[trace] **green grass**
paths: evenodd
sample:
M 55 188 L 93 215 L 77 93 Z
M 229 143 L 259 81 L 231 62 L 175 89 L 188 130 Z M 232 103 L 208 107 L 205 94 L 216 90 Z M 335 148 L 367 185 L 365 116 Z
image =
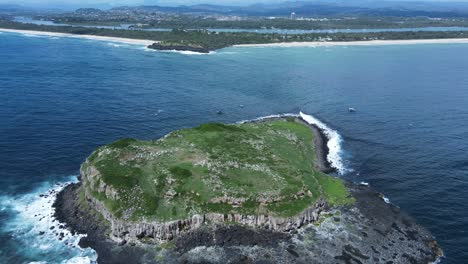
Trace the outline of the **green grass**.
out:
M 135 139 L 128 138 L 124 138 L 110 144 L 107 146 L 114 148 L 123 148 L 127 147 L 133 143 L 137 142 L 136 141 Z
M 275 212 L 278 212 L 277 215 L 285 217 L 293 216 L 298 214 L 302 212 L 305 208 L 309 207 L 314 202 L 315 202 L 317 197 L 307 197 L 301 199 L 284 201 L 272 204 L 268 206 L 268 209 Z
M 320 174 L 317 178 L 323 190 L 323 193 L 326 199 L 327 203 L 331 206 L 336 206 L 350 204 L 354 202 L 354 198 L 350 197 L 343 183 L 340 179 L 328 176 L 329 175 Z
M 322 196 L 330 205 L 340 205 L 352 202 L 341 180 L 321 173 L 314 169 L 314 161 L 313 134 L 309 127 L 290 118 L 254 123 L 228 125 L 215 123 L 204 124 L 194 128 L 176 131 L 159 140 L 151 141 L 140 141 L 132 139 L 123 139 L 98 149 L 90 157 L 84 166 L 95 166 L 98 170 L 102 181 L 118 192 L 116 200 L 91 189 L 91 193 L 104 203 L 116 216 L 136 221 L 143 219 L 165 221 L 189 217 L 194 214 L 213 212 L 225 214 L 235 213 L 248 214 L 270 214 L 280 216 L 292 216 L 301 212 Z M 231 201 L 241 201 L 239 205 L 230 205 Z M 298 197 L 299 192 L 308 194 Z

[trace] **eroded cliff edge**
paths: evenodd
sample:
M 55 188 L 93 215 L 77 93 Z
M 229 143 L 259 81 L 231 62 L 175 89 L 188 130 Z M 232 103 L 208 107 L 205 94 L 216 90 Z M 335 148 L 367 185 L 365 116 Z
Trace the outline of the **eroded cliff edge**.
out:
M 255 228 L 261 228 L 281 232 L 288 232 L 299 228 L 309 223 L 317 221 L 322 210 L 324 210 L 326 203 L 320 196 L 315 203 L 314 203 L 297 215 L 289 217 L 280 217 L 272 215 L 264 215 L 262 214 L 254 215 L 235 213 L 214 213 L 196 214 L 188 218 L 165 222 L 157 221 L 130 221 L 115 217 L 106 207 L 103 202 L 97 199 L 89 191 L 95 189 L 110 196 L 117 195 L 115 190 L 111 187 L 99 180 L 100 176 L 96 168 L 85 163 L 80 175 L 82 185 L 81 190 L 87 203 L 95 210 L 99 212 L 110 224 L 110 238 L 119 243 L 125 243 L 130 242 L 137 243 L 146 239 L 150 239 L 161 242 L 169 241 L 184 233 L 196 230 L 204 225 L 214 225 L 237 224 L 248 227 Z
M 211 213 L 195 215 L 189 218 L 173 221 L 135 222 L 123 220 L 113 216 L 102 202 L 91 194 L 88 190 L 97 190 L 111 197 L 118 194 L 112 188 L 93 178 L 99 174 L 95 168 L 85 164 L 82 168 L 80 184 L 70 186 L 60 193 L 55 205 L 57 218 L 75 231 L 89 235 L 81 241 L 81 246 L 94 248 L 98 253 L 100 263 L 220 263 L 224 262 L 229 263 L 368 263 L 427 263 L 435 260 L 440 256 L 441 252 L 431 234 L 395 207 L 382 201 L 380 194 L 368 187 L 358 186 L 347 183 L 346 188 L 355 201 L 352 205 L 331 206 L 321 197 L 299 214 L 291 217 L 278 217 L 270 215 L 229 214 Z M 314 128 L 316 138 L 314 143 L 326 141 L 320 131 Z M 323 150 L 320 155 L 327 156 L 323 145 L 314 147 Z M 93 185 L 93 188 L 86 188 L 86 184 Z M 307 196 L 307 192 L 295 194 Z M 325 163 L 322 169 L 328 169 Z

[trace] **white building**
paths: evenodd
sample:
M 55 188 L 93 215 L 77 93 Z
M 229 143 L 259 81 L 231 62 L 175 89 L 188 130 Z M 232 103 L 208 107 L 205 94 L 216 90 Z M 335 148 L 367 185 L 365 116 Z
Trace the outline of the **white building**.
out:
M 294 12 L 292 12 L 290 16 L 291 20 L 295 20 L 296 18 L 296 13 Z

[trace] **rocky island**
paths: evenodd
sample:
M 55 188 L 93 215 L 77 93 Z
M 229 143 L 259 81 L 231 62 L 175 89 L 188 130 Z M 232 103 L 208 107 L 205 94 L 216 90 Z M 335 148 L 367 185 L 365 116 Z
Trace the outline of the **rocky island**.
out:
M 309 125 L 299 117 L 286 117 L 229 125 L 216 123 L 206 124 L 193 128 L 175 131 L 158 140 L 146 141 L 123 139 L 100 148 L 91 154 L 81 166 L 79 183 L 68 186 L 59 194 L 55 203 L 56 217 L 74 232 L 88 234 L 80 241 L 80 246 L 93 248 L 98 252 L 98 263 L 427 263 L 435 261 L 442 253 L 432 235 L 396 207 L 383 201 L 382 195 L 368 187 L 355 185 L 324 173 L 330 170 L 326 157 L 325 137 L 317 127 Z

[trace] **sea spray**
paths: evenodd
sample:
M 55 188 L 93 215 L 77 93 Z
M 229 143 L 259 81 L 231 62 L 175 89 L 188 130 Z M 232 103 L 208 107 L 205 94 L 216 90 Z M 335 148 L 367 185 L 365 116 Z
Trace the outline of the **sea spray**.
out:
M 327 157 L 327 159 L 331 166 L 337 170 L 339 174 L 343 174 L 349 171 L 344 164 L 341 156 L 342 150 L 341 145 L 342 139 L 338 132 L 328 127 L 327 125 L 311 115 L 303 114 L 305 113 L 300 112 L 299 116 L 305 121 L 310 124 L 316 126 L 323 131 L 323 132 L 328 139 L 327 146 L 329 151 Z
M 298 114 L 286 113 L 285 114 L 281 114 L 273 115 L 264 116 L 248 120 L 243 120 L 238 122 L 236 122 L 240 124 L 244 123 L 260 121 L 262 120 L 274 118 L 291 117 L 299 117 L 299 115 Z
M 21 255 L 28 257 L 34 263 L 95 263 L 97 256 L 93 249 L 83 249 L 78 246 L 78 242 L 85 235 L 74 235 L 54 218 L 54 209 L 52 206 L 58 193 L 68 184 L 77 181 L 77 176 L 72 176 L 66 182 L 56 183 L 45 182 L 39 187 L 28 193 L 14 196 L 6 195 L 0 196 L 0 210 L 8 212 L 11 217 L 3 224 L 1 232 L 9 234 L 21 246 L 17 251 L 22 251 Z

